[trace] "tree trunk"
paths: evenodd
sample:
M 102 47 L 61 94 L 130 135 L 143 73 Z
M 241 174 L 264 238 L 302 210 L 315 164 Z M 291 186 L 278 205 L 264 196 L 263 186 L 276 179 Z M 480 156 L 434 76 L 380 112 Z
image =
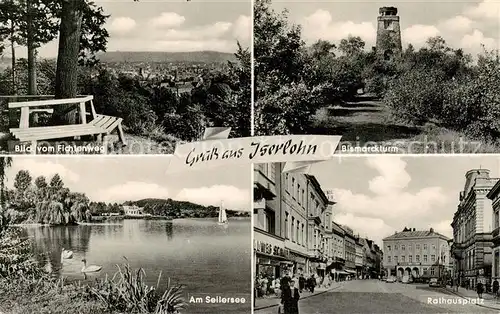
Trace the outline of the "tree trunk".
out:
M 11 61 L 12 71 L 12 89 L 13 95 L 17 95 L 17 91 L 16 72 L 16 61 L 15 42 L 14 38 L 15 32 L 14 21 L 11 21 L 11 35 L 10 39 L 11 43 L 11 51 L 12 57 Z
M 55 99 L 72 98 L 77 97 L 77 86 L 78 72 L 77 72 L 80 43 L 82 18 L 83 17 L 82 8 L 82 0 L 64 0 L 62 6 L 62 11 L 59 35 L 59 44 L 55 84 Z M 68 106 L 57 106 L 54 115 L 55 119 L 64 120 L 63 115 L 69 110 Z
M 32 0 L 26 0 L 27 12 L 27 35 L 28 65 L 28 95 L 37 95 L 36 78 L 36 66 L 34 41 L 33 30 L 33 23 L 32 16 L 33 12 L 32 5 Z

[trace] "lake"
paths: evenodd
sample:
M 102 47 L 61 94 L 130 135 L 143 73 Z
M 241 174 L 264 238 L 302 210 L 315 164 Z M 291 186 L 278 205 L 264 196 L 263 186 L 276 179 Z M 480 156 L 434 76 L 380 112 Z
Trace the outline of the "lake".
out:
M 228 227 L 218 225 L 215 219 L 181 219 L 172 221 L 150 220 L 125 220 L 108 223 L 58 227 L 38 226 L 29 226 L 23 227 L 28 235 L 34 239 L 34 249 L 47 269 L 59 276 L 64 276 L 70 280 L 93 281 L 100 276 L 111 276 L 118 270 L 115 265 L 125 263 L 125 256 L 132 268 L 143 267 L 146 272 L 148 284 L 156 285 L 159 273 L 163 273 L 160 289 L 165 289 L 168 278 L 185 286 L 185 295 L 187 302 L 192 296 L 206 300 L 206 296 L 234 297 L 245 298 L 246 304 L 222 304 L 190 303 L 183 313 L 251 313 L 251 222 L 249 217 L 245 219 L 230 219 Z M 102 271 L 84 278 L 81 272 L 82 261 L 85 257 L 88 265 L 103 265 Z M 60 255 L 62 248 L 74 251 L 74 258 L 61 261 Z

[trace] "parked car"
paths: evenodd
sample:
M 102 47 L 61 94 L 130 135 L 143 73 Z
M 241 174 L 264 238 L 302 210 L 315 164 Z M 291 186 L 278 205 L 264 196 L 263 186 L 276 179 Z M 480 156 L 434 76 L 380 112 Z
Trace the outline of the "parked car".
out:
M 388 283 L 395 283 L 396 282 L 396 278 L 394 277 L 388 277 L 386 281 Z
M 429 287 L 439 287 L 441 286 L 437 278 L 431 278 L 429 282 Z

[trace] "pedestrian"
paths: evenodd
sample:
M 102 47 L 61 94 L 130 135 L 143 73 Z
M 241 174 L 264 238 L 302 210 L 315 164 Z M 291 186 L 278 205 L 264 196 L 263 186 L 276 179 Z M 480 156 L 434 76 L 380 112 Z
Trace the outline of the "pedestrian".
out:
M 281 303 L 283 306 L 283 314 L 298 314 L 299 312 L 298 307 L 298 303 L 300 296 L 297 286 L 298 282 L 297 284 L 293 278 L 290 282 L 290 285 L 283 287 L 282 297 L 281 299 Z
M 306 285 L 306 279 L 305 279 L 303 274 L 301 273 L 299 277 L 299 293 L 302 293 Z
M 500 287 L 499 283 L 495 278 L 495 281 L 493 283 L 493 293 L 496 299 L 497 298 L 498 298 L 499 289 Z
M 484 288 L 482 283 L 480 282 L 478 283 L 477 283 L 476 287 L 477 293 L 479 298 L 482 299 L 482 295 L 484 291 Z

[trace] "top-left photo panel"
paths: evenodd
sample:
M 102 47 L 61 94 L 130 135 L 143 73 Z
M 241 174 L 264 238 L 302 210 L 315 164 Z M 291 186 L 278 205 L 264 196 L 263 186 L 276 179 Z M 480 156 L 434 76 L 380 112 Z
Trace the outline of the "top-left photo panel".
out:
M 251 16 L 252 5 L 250 0 L 167 0 L 163 1 L 143 0 L 1 0 L 0 5 L 0 154 L 172 154 L 178 144 L 202 140 L 207 137 L 208 130 L 223 128 L 230 138 L 251 136 L 251 55 L 250 50 L 252 29 Z

